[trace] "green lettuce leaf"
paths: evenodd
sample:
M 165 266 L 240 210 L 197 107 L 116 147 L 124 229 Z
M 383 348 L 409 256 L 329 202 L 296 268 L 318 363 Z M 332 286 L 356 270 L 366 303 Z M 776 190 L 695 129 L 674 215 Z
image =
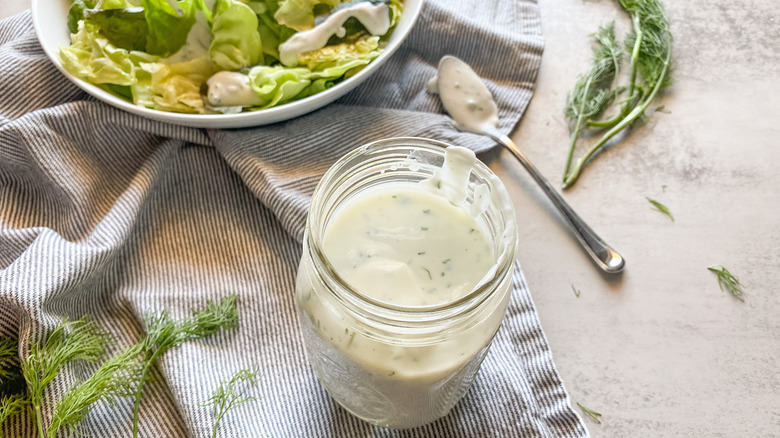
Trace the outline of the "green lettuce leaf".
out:
M 84 11 L 86 9 L 94 8 L 95 6 L 94 2 L 90 0 L 74 0 L 70 7 L 69 12 L 67 18 L 67 23 L 70 33 L 74 33 L 78 32 L 78 22 L 83 19 Z
M 366 36 L 353 42 L 334 45 L 301 54 L 298 59 L 299 66 L 303 66 L 311 70 L 314 78 L 336 79 L 346 75 L 351 75 L 358 71 L 382 53 L 383 49 L 379 48 L 379 36 Z
M 320 78 L 314 80 L 295 97 L 295 101 L 321 92 L 335 85 L 336 81 L 331 79 Z
M 248 4 L 257 15 L 259 22 L 258 30 L 261 36 L 262 46 L 263 52 L 265 56 L 265 64 L 269 65 L 279 59 L 279 55 L 278 46 L 292 36 L 296 31 L 277 22 L 274 16 L 279 7 L 279 0 L 250 0 Z
M 139 83 L 138 98 L 145 106 L 164 111 L 186 113 L 205 113 L 205 105 L 201 95 L 201 89 L 203 85 L 214 72 L 213 64 L 206 56 L 188 61 L 171 64 L 161 62 L 141 64 L 142 69 L 150 74 L 150 80 Z
M 142 0 L 142 6 L 144 7 L 148 30 L 146 51 L 154 55 L 165 56 L 171 55 L 183 47 L 186 42 L 189 33 L 196 20 L 196 14 L 198 10 L 210 13 L 202 0 L 183 0 L 178 2 L 175 7 L 165 0 Z
M 341 0 L 281 0 L 278 9 L 273 15 L 278 23 L 293 29 L 297 31 L 301 31 L 313 28 L 315 24 L 315 15 L 326 12 L 331 8 L 341 3 Z
M 395 28 L 400 20 L 404 9 L 404 6 L 401 0 L 391 0 L 389 4 L 390 16 L 390 28 L 388 32 L 382 38 L 389 38 Z
M 253 10 L 245 4 L 234 0 L 218 0 L 214 8 L 213 23 L 211 29 L 214 37 L 209 50 L 209 57 L 220 69 L 234 71 L 262 63 L 263 53 L 260 33 L 258 31 L 258 20 Z
M 83 16 L 85 21 L 96 28 L 100 34 L 111 42 L 114 46 L 130 50 L 137 50 L 142 51 L 146 49 L 147 39 L 147 25 L 143 8 L 138 7 L 134 8 L 114 9 L 84 9 Z
M 119 9 L 130 8 L 138 5 L 133 4 L 126 0 L 99 0 L 94 6 L 94 8 L 107 10 L 114 9 Z
M 311 73 L 308 69 L 302 68 L 288 68 L 281 66 L 258 66 L 250 70 L 249 75 L 250 85 L 257 94 L 265 102 L 258 108 L 266 108 L 288 102 L 296 99 L 301 92 L 311 83 Z
M 113 84 L 121 86 L 130 86 L 136 84 L 140 62 L 156 62 L 158 58 L 143 52 L 131 51 L 116 47 L 98 33 L 97 29 L 82 21 L 77 32 L 71 35 L 71 46 L 60 48 L 60 58 L 65 69 L 75 76 L 94 84 Z

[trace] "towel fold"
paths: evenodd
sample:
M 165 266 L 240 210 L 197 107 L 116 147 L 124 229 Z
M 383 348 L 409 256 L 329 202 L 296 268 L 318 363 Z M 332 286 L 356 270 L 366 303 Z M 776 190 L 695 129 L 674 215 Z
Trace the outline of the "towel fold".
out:
M 541 27 L 536 1 L 427 0 L 417 25 L 399 51 L 363 85 L 331 105 L 294 120 L 251 129 L 209 130 L 182 127 L 144 119 L 101 103 L 81 91 L 54 68 L 38 44 L 28 11 L 0 22 L 0 336 L 19 338 L 23 355 L 30 340 L 40 340 L 63 318 L 74 319 L 88 313 L 113 336 L 110 354 L 143 338 L 143 315 L 166 309 L 175 317 L 185 317 L 208 301 L 234 293 L 239 297 L 240 326 L 201 341 L 189 342 L 167 353 L 155 368 L 141 405 L 140 437 L 210 437 L 214 418 L 203 404 L 221 381 L 243 368 L 256 365 L 262 377 L 250 394 L 258 399 L 227 415 L 220 424 L 219 437 L 584 437 L 588 432 L 571 408 L 520 269 L 516 272 L 509 313 L 471 390 L 448 416 L 420 429 L 394 431 L 377 428 L 358 420 L 331 401 L 306 362 L 294 304 L 294 283 L 307 209 L 316 183 L 331 164 L 351 149 L 377 139 L 401 136 L 427 137 L 483 151 L 494 146 L 489 140 L 453 130 L 437 99 L 424 89 L 442 55 L 454 54 L 472 65 L 487 81 L 496 98 L 505 133 L 517 123 L 529 101 L 542 53 Z M 97 437 L 131 437 L 132 399 L 120 399 L 114 407 L 99 402 L 81 424 L 85 433 Z M 66 389 L 93 373 L 97 366 L 75 362 L 50 384 L 45 395 L 44 422 Z M 30 418 L 23 414 L 3 425 L 6 436 L 37 437 Z

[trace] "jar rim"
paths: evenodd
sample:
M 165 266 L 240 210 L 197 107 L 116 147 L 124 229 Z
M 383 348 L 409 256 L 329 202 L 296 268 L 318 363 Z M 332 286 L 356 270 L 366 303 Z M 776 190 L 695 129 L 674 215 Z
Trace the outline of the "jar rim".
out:
M 454 311 L 461 310 L 464 306 L 475 307 L 490 296 L 487 292 L 491 290 L 511 272 L 515 257 L 518 235 L 514 209 L 508 193 L 500 180 L 485 163 L 477 159 L 471 171 L 484 179 L 489 185 L 492 194 L 495 189 L 501 202 L 500 207 L 494 205 L 506 219 L 504 239 L 510 240 L 502 248 L 491 268 L 471 291 L 455 299 L 436 304 L 421 306 L 404 305 L 389 303 L 372 297 L 355 288 L 342 278 L 332 265 L 322 249 L 322 230 L 314 226 L 313 222 L 320 219 L 319 214 L 323 213 L 323 206 L 320 198 L 328 183 L 334 179 L 347 163 L 363 154 L 378 152 L 402 146 L 426 149 L 437 154 L 443 154 L 450 144 L 437 140 L 418 137 L 394 137 L 369 142 L 345 154 L 328 169 L 315 188 L 307 217 L 305 239 L 304 243 L 312 252 L 319 268 L 325 271 L 330 278 L 334 279 L 337 287 L 349 295 L 345 298 L 351 301 L 355 300 L 362 305 L 367 305 L 377 310 L 412 315 L 427 315 L 445 317 Z M 493 281 L 484 281 L 493 272 Z

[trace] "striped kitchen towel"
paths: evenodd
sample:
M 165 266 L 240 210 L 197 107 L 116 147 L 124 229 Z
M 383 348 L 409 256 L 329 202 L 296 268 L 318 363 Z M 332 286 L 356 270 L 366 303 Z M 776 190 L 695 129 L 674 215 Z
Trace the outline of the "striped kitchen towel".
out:
M 367 82 L 332 105 L 291 121 L 252 129 L 209 130 L 181 127 L 140 118 L 94 100 L 58 73 L 38 45 L 28 11 L 0 22 L 0 336 L 18 339 L 24 355 L 30 340 L 40 340 L 63 318 L 77 318 L 88 313 L 112 335 L 111 353 L 143 337 L 143 315 L 166 309 L 179 318 L 209 301 L 235 292 L 239 298 L 240 326 L 204 340 L 185 343 L 162 357 L 141 405 L 140 437 L 208 437 L 215 419 L 203 405 L 220 382 L 242 368 L 257 366 L 262 377 L 249 394 L 258 399 L 225 416 L 219 428 L 219 437 L 582 437 L 588 435 L 560 380 L 522 272 L 517 270 L 509 313 L 472 389 L 449 415 L 425 427 L 400 432 L 375 428 L 353 417 L 329 399 L 307 363 L 301 342 L 294 302 L 294 281 L 307 209 L 313 189 L 324 171 L 348 150 L 377 139 L 400 136 L 428 137 L 482 151 L 494 146 L 489 140 L 453 130 L 437 98 L 424 92 L 441 56 L 452 53 L 470 63 L 488 81 L 500 108 L 503 131 L 510 132 L 529 102 L 542 53 L 541 25 L 536 0 L 427 0 L 418 24 L 400 50 Z M 96 437 L 131 437 L 132 399 L 121 399 L 114 405 L 98 403 L 81 424 L 83 433 Z M 53 405 L 69 386 L 90 376 L 96 366 L 78 362 L 66 367 L 45 392 L 44 423 L 50 420 Z M 31 418 L 22 414 L 2 425 L 5 436 L 37 437 Z

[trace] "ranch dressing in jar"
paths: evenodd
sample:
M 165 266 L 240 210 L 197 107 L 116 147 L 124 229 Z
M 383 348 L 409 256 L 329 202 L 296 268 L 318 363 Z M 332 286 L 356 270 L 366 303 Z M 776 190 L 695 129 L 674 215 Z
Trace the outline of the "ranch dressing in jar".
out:
M 308 358 L 323 385 L 338 403 L 360 418 L 381 426 L 404 429 L 425 424 L 445 415 L 469 388 L 502 320 L 508 302 L 517 236 L 513 209 L 502 183 L 468 150 L 424 139 L 391 139 L 369 144 L 344 157 L 326 173 L 313 195 L 298 275 L 296 293 Z

